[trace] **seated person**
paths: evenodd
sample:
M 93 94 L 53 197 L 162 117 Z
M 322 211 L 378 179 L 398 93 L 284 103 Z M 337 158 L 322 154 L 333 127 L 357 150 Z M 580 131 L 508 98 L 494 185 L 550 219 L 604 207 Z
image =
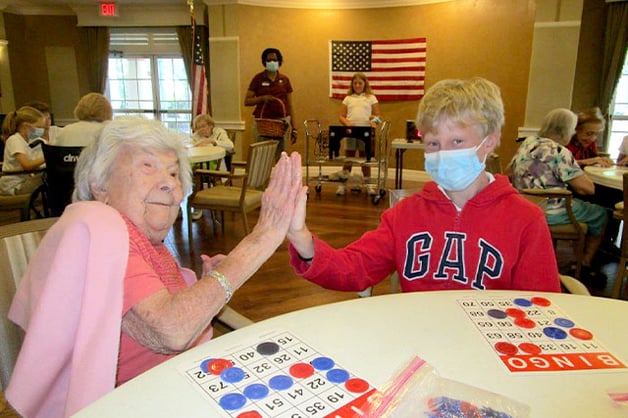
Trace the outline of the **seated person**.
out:
M 570 188 L 576 193 L 582 195 L 592 195 L 596 191 L 593 183 L 580 167 L 566 145 L 573 134 L 577 121 L 576 115 L 568 109 L 559 108 L 551 111 L 547 114 L 537 135 L 528 137 L 520 146 L 510 163 L 513 183 L 517 189 L 532 188 L 548 189 L 555 188 L 565 189 Z M 592 262 L 602 239 L 608 216 L 604 207 L 576 198 L 572 198 L 572 209 L 578 221 L 586 223 L 588 228 L 581 274 L 582 280 L 593 286 L 604 287 L 606 280 L 606 276 L 592 268 Z M 547 222 L 551 225 L 570 223 L 565 207 L 565 199 L 550 199 L 547 204 L 546 211 Z
M 291 263 L 296 273 L 328 289 L 351 291 L 361 291 L 382 281 L 396 269 L 402 291 L 511 289 L 558 292 L 560 288 L 557 266 L 548 227 L 541 209 L 524 198 L 511 186 L 508 177 L 486 172 L 484 161 L 499 143 L 504 114 L 503 104 L 498 87 L 487 79 L 475 78 L 470 80 L 443 80 L 431 87 L 418 105 L 417 128 L 424 134 L 426 171 L 434 178 L 420 192 L 405 198 L 383 213 L 379 226 L 343 248 L 336 250 L 310 232 L 305 224 L 306 192 L 300 193 L 296 211 L 287 236 L 290 242 Z
M 86 146 L 97 139 L 104 126 L 104 123 L 113 119 L 113 111 L 111 105 L 105 96 L 99 93 L 89 93 L 81 97 L 74 110 L 74 115 L 79 121 L 65 126 L 58 132 L 55 141 L 51 144 L 62 146 Z
M 206 114 L 202 114 L 197 116 L 193 119 L 192 126 L 193 135 L 191 139 L 192 141 L 192 146 L 205 146 L 209 145 L 218 146 L 225 149 L 226 154 L 233 153 L 234 145 L 224 128 L 216 127 L 214 119 L 210 116 Z M 219 168 L 226 171 L 227 169 L 224 159 L 220 161 Z M 214 167 L 209 166 L 212 170 L 218 168 L 217 162 Z
M 202 256 L 203 264 L 202 276 L 198 281 L 193 271 L 181 268 L 163 243 L 175 220 L 182 200 L 191 190 L 191 176 L 186 151 L 180 138 L 159 122 L 129 117 L 121 117 L 106 125 L 100 137 L 82 152 L 76 170 L 77 182 L 73 198 L 76 203 L 68 206 L 58 222 L 45 235 L 18 288 L 8 316 L 26 330 L 26 336 L 6 393 L 8 400 L 22 416 L 68 416 L 124 382 L 211 337 L 211 321 L 229 300 L 235 290 L 242 286 L 275 251 L 283 241 L 293 214 L 295 197 L 302 186 L 300 159 L 283 154 L 273 172 L 255 228 L 228 255 Z
M 32 101 L 25 104 L 25 106 L 29 106 L 37 109 L 44 115 L 45 119 L 45 124 L 44 133 L 41 138 L 48 143 L 55 143 L 56 137 L 61 128 L 52 124 L 52 116 L 49 105 L 47 103 L 39 101 Z
M 609 167 L 615 164 L 610 158 L 600 155 L 597 149 L 596 142 L 599 136 L 604 130 L 605 121 L 599 108 L 593 108 L 578 114 L 575 132 L 567 146 L 581 168 L 590 165 L 599 165 L 603 167 Z
M 39 146 L 37 150 L 29 146 L 29 141 L 39 138 L 44 134 L 45 116 L 35 108 L 25 106 L 15 111 L 7 114 L 3 123 L 2 130 L 7 137 L 5 144 L 2 169 L 3 173 L 15 171 L 28 171 L 41 168 L 45 162 Z M 43 184 L 41 173 L 6 175 L 0 176 L 0 195 L 8 195 L 28 194 L 33 192 Z

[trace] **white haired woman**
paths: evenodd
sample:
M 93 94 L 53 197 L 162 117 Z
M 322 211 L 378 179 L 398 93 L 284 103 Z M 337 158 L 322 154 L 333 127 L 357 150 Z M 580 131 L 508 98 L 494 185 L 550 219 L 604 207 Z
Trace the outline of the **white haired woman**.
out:
M 124 117 L 107 124 L 98 140 L 84 150 L 77 165 L 74 201 L 44 238 L 14 299 L 9 317 L 28 331 L 7 391 L 7 398 L 22 416 L 37 416 L 44 411 L 52 417 L 71 414 L 110 390 L 148 369 L 212 336 L 211 321 L 238 288 L 271 256 L 284 239 L 294 211 L 295 197 L 302 188 L 300 156 L 283 154 L 264 193 L 259 220 L 254 229 L 229 254 L 210 257 L 203 255 L 203 275 L 198 281 L 192 271 L 180 267 L 162 242 L 175 221 L 181 201 L 191 190 L 191 174 L 183 143 L 159 122 Z M 34 359 L 47 357 L 44 365 Z

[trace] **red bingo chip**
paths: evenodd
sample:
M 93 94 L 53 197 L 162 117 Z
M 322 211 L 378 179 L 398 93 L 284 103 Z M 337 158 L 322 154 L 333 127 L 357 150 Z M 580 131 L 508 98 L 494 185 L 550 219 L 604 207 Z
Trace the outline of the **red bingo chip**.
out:
M 306 378 L 312 376 L 314 373 L 314 368 L 310 364 L 304 363 L 296 363 L 290 367 L 289 371 L 292 376 L 296 378 Z
M 494 345 L 494 346 L 497 351 L 502 354 L 509 355 L 514 355 L 518 352 L 518 348 L 513 344 L 508 342 L 499 342 Z
M 593 334 L 589 331 L 584 329 L 578 328 L 573 328 L 569 330 L 569 334 L 573 337 L 582 340 L 590 340 L 593 338 Z
M 522 343 L 518 346 L 521 351 L 522 351 L 528 354 L 536 355 L 541 354 L 542 350 L 538 345 L 531 343 Z
M 225 359 L 214 359 L 214 360 L 210 362 L 207 366 L 208 372 L 215 375 L 219 375 L 223 372 L 222 371 L 228 368 L 233 367 L 233 363 L 229 360 Z

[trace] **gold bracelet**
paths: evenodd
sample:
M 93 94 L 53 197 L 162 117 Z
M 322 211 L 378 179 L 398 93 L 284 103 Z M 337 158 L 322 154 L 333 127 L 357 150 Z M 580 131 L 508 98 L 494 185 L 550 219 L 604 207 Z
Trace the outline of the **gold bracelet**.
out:
M 226 294 L 225 304 L 229 302 L 234 292 L 231 284 L 223 274 L 214 270 L 207 273 L 207 276 L 214 278 L 221 286 Z

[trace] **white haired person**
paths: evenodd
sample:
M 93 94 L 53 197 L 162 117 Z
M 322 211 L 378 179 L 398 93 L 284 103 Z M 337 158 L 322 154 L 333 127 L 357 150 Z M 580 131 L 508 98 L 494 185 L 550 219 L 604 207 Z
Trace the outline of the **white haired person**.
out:
M 228 255 L 202 256 L 203 274 L 198 279 L 192 270 L 181 268 L 163 243 L 176 218 L 181 201 L 191 191 L 191 172 L 183 142 L 159 122 L 122 116 L 106 125 L 98 139 L 82 152 L 76 169 L 74 201 L 45 236 L 18 289 L 8 316 L 26 330 L 26 336 L 6 393 L 7 398 L 21 415 L 31 417 L 70 415 L 124 382 L 211 337 L 211 321 L 238 288 L 252 276 L 284 240 L 294 209 L 295 196 L 302 187 L 300 156 L 283 154 L 273 171 L 269 185 L 262 198 L 262 207 L 256 227 Z

